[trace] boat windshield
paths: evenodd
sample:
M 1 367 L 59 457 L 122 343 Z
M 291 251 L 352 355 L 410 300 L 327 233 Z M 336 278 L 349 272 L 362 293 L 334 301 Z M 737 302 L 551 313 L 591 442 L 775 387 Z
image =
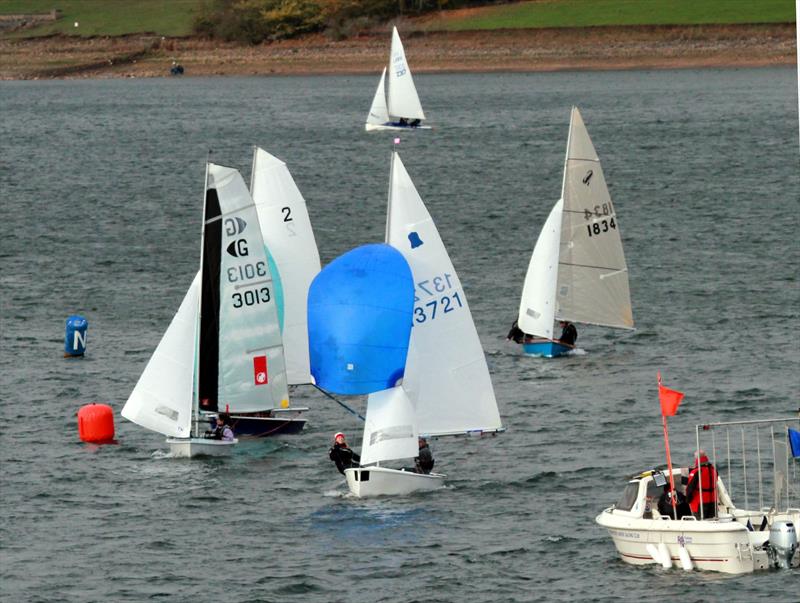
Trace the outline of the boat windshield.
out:
M 628 483 L 620 499 L 615 505 L 615 509 L 630 511 L 637 499 L 639 488 L 639 481 L 634 481 Z

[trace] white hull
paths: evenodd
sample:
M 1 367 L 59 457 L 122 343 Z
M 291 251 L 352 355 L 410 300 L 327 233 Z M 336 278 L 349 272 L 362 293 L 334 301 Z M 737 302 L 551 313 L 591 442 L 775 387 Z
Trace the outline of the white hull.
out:
M 736 574 L 750 573 L 756 569 L 754 562 L 754 550 L 747 528 L 738 522 L 709 520 L 705 521 L 649 519 L 637 519 L 614 515 L 612 509 L 607 509 L 596 518 L 596 522 L 607 529 L 622 560 L 630 564 L 639 565 L 658 563 L 664 565 L 663 551 L 666 547 L 669 558 L 667 567 L 682 565 L 681 556 L 687 553 L 694 569 Z M 764 540 L 769 536 L 767 532 L 761 533 Z M 681 553 L 680 548 L 685 548 L 685 553 Z
M 167 443 L 174 458 L 191 458 L 197 456 L 229 456 L 233 447 L 239 440 L 228 441 L 199 438 L 168 438 Z
M 418 491 L 424 491 L 435 490 L 443 487 L 445 475 L 439 474 L 421 474 L 412 472 L 381 467 L 346 468 L 345 475 L 348 487 L 351 493 L 357 497 L 368 497 L 386 495 L 403 495 Z
M 373 124 L 365 124 L 365 131 L 397 131 L 420 130 L 431 130 L 432 126 L 423 125 L 413 126 L 398 126 L 386 124 L 379 125 Z
M 688 570 L 694 569 L 734 574 L 743 574 L 770 568 L 770 559 L 763 546 L 770 536 L 770 530 L 748 530 L 746 523 L 749 518 L 757 525 L 762 513 L 735 510 L 735 516 L 729 515 L 716 519 L 699 521 L 688 518 L 677 520 L 659 518 L 651 519 L 630 517 L 626 512 L 616 513 L 613 507 L 605 510 L 596 517 L 596 522 L 607 529 L 622 560 L 633 565 L 660 564 L 666 568 L 674 566 Z M 793 509 L 786 513 L 778 513 L 770 516 L 772 521 L 789 521 L 796 525 L 800 522 L 800 510 Z M 791 563 L 793 568 L 800 566 L 800 549 L 798 549 Z

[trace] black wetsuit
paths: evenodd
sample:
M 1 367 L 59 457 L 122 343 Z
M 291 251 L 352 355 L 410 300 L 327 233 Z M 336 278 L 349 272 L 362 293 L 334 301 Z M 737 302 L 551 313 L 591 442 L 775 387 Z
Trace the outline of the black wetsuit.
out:
M 345 469 L 359 466 L 360 456 L 352 451 L 346 444 L 336 444 L 329 450 L 329 458 L 334 461 L 340 473 L 344 474 Z
M 561 335 L 559 339 L 560 342 L 571 346 L 574 345 L 577 338 L 577 329 L 572 323 L 568 323 L 568 324 L 564 326 Z
M 518 326 L 517 321 L 514 322 L 507 336 L 507 339 L 512 340 L 516 343 L 519 344 L 523 343 L 524 338 L 525 334 Z
M 433 470 L 434 462 L 429 446 L 426 444 L 419 449 L 419 455 L 415 459 L 416 472 L 421 473 L 428 474 Z

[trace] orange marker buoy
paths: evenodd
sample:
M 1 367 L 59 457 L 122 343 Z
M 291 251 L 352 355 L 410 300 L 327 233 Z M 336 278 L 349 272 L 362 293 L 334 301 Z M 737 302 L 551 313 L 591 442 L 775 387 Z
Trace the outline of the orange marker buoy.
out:
M 115 434 L 114 425 L 113 411 L 111 407 L 105 404 L 97 404 L 93 403 L 81 407 L 78 412 L 78 418 L 79 436 L 82 442 L 103 443 L 113 443 Z

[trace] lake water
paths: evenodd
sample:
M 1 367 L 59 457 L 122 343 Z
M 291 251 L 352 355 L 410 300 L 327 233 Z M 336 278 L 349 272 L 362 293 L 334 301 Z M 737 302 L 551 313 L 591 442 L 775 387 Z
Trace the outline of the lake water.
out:
M 183 461 L 167 458 L 163 438 L 122 419 L 118 414 L 198 267 L 204 164 L 209 149 L 215 162 L 240 168 L 248 180 L 252 147 L 256 143 L 286 161 L 308 203 L 323 263 L 358 245 L 383 239 L 392 135 L 362 131 L 378 77 L 219 78 L 0 83 L 0 189 L 3 193 L 1 386 L 2 412 L 2 555 L 0 593 L 5 601 L 436 601 L 797 600 L 797 575 L 769 573 L 738 577 L 626 566 L 593 518 L 618 498 L 628 475 L 664 462 L 655 372 L 688 395 L 670 424 L 674 461 L 686 465 L 693 450 L 695 423 L 796 415 L 800 382 L 800 244 L 800 172 L 795 69 L 758 69 L 417 76 L 417 86 L 433 131 L 404 135 L 399 152 L 440 230 L 465 289 L 486 353 L 506 433 L 495 438 L 439 439 L 433 446 L 438 468 L 449 475 L 447 489 L 424 495 L 361 501 L 342 496 L 345 486 L 326 454 L 333 433 L 342 429 L 358 445 L 361 427 L 356 418 L 308 388 L 299 388 L 292 401 L 313 408 L 304 434 L 241 444 L 232 459 Z M 525 271 L 538 231 L 560 193 L 569 111 L 579 105 L 603 164 L 624 240 L 637 331 L 630 333 L 580 327 L 580 355 L 551 361 L 523 357 L 504 337 L 517 311 Z M 119 446 L 94 447 L 78 442 L 77 408 L 95 400 L 115 408 Z M 63 360 L 64 318 L 75 312 L 90 320 L 87 357 Z

